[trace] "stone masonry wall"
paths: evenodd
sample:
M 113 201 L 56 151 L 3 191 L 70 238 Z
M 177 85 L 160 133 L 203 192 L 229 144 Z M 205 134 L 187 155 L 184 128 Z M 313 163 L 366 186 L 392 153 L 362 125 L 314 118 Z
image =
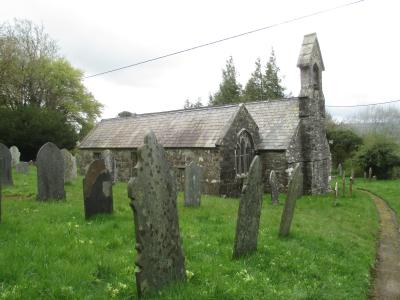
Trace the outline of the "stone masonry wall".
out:
M 269 176 L 271 171 L 274 170 L 276 173 L 280 188 L 280 192 L 283 192 L 287 190 L 288 176 L 287 171 L 288 165 L 285 153 L 285 151 L 260 151 L 259 154 L 261 158 L 264 189 L 265 192 L 270 192 Z

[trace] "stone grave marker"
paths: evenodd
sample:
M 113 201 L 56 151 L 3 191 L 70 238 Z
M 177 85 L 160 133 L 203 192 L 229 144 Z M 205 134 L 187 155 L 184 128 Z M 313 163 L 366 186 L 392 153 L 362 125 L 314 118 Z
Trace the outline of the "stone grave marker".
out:
M 41 147 L 37 155 L 36 163 L 37 169 L 37 184 L 38 190 L 37 199 L 41 201 L 46 201 L 50 199 L 57 199 L 55 200 L 65 199 L 64 182 L 64 164 L 63 157 L 60 150 L 54 143 L 48 142 Z
M 367 173 L 368 172 L 364 171 L 364 180 L 368 179 L 367 178 Z
M 342 165 L 343 164 L 339 163 L 338 168 L 338 175 L 341 176 L 342 176 L 343 168 L 342 169 Z
M 185 177 L 184 200 L 184 206 L 200 206 L 201 194 L 202 171 L 202 167 L 198 166 L 196 162 L 192 161 L 185 169 Z
M 99 214 L 111 214 L 113 211 L 113 204 L 112 183 L 111 176 L 109 172 L 106 167 L 103 158 L 98 160 L 94 160 L 90 165 L 83 181 L 83 192 L 84 200 L 85 218 L 87 219 L 94 215 Z
M 369 167 L 368 174 L 368 179 L 371 180 L 372 178 L 372 167 Z
M 269 181 L 271 189 L 271 203 L 274 205 L 279 205 L 279 182 L 278 182 L 276 174 L 274 170 L 273 170 L 270 172 Z
M 29 163 L 27 162 L 18 162 L 20 163 L 16 164 L 15 169 L 16 167 L 16 172 L 18 173 L 27 174 L 29 171 Z
M 2 183 L 3 186 L 12 185 L 13 185 L 12 174 L 12 157 L 10 151 L 4 144 L 0 143 L 0 158 L 2 158 L 1 164 L 0 165 L 1 175 L 0 179 Z
M 335 184 L 334 193 L 334 199 L 333 206 L 336 206 L 337 205 L 338 191 L 338 183 L 336 180 Z
M 237 258 L 252 252 L 256 250 L 257 244 L 262 203 L 263 186 L 262 179 L 262 169 L 259 156 L 255 156 L 250 166 L 248 174 L 243 186 L 241 196 L 238 213 L 235 239 L 233 253 L 233 257 Z
M 11 146 L 9 150 L 10 150 L 11 155 L 12 159 L 12 167 L 15 167 L 20 161 L 20 153 L 19 149 L 15 146 Z
M 102 152 L 102 157 L 104 160 L 106 167 L 110 173 L 111 175 L 112 181 L 114 184 L 117 180 L 117 172 L 116 161 L 112 152 L 111 151 L 107 149 Z
M 137 255 L 135 264 L 137 265 L 136 277 L 137 289 L 139 297 L 149 291 L 154 291 L 175 280 L 184 280 L 186 277 L 184 261 L 185 261 L 181 243 L 178 218 L 176 180 L 167 160 L 165 151 L 161 145 L 157 143 L 154 133 L 150 131 L 145 136 L 143 145 L 138 150 L 138 161 L 134 169 L 134 175 L 128 183 L 128 194 L 131 200 L 130 204 L 133 211 L 135 227 L 135 231 Z
M 345 171 L 343 171 L 342 180 L 342 196 L 345 197 L 345 193 L 346 183 Z
M 77 172 L 76 161 L 73 155 L 66 149 L 62 149 L 61 152 L 63 157 L 64 165 L 64 181 L 65 183 L 70 182 L 77 177 Z
M 294 212 L 297 199 L 302 196 L 303 190 L 303 176 L 300 165 L 297 165 L 294 171 L 291 179 L 289 183 L 287 195 L 284 208 L 281 219 L 279 234 L 279 236 L 284 237 L 289 235 L 291 223 L 294 215 Z

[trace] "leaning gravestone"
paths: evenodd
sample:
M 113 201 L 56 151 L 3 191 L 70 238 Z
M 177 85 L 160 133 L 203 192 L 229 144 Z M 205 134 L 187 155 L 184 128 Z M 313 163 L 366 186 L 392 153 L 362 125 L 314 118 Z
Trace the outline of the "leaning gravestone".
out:
M 193 160 L 185 169 L 185 177 L 184 200 L 184 206 L 200 206 L 201 194 L 202 169 L 201 167 L 197 165 Z
M 64 165 L 64 181 L 65 183 L 70 182 L 75 178 L 77 177 L 77 172 L 76 161 L 73 155 L 66 149 L 62 149 L 61 152 L 63 157 Z
M 94 215 L 103 213 L 106 214 L 111 214 L 113 210 L 113 206 L 112 183 L 111 176 L 109 172 L 105 166 L 104 160 L 101 159 L 93 161 L 90 165 L 83 181 L 83 190 L 84 200 L 85 218 L 87 219 Z
M 65 199 L 64 182 L 64 164 L 63 157 L 60 150 L 54 143 L 48 142 L 41 147 L 37 155 L 36 163 L 37 169 L 37 180 L 38 192 L 37 199 L 41 201 L 45 201 L 51 199 Z
M 128 194 L 131 199 L 131 206 L 134 217 L 137 254 L 136 263 L 138 269 L 135 274 L 138 293 L 139 297 L 149 291 L 154 291 L 175 280 L 184 280 L 186 276 L 184 262 L 185 261 L 180 238 L 177 203 L 176 179 L 166 159 L 166 153 L 162 146 L 158 144 L 154 133 L 151 131 L 145 135 L 144 144 L 138 150 L 138 161 L 134 171 L 135 176 L 128 182 Z
M 285 203 L 284 209 L 282 215 L 279 233 L 279 236 L 283 237 L 288 235 L 290 231 L 290 228 L 294 213 L 296 201 L 302 195 L 303 189 L 303 175 L 301 171 L 300 165 L 297 165 L 294 171 L 288 187 L 287 197 Z
M 102 152 L 102 157 L 104 160 L 106 167 L 110 173 L 111 175 L 112 181 L 114 184 L 117 180 L 117 171 L 116 162 L 114 156 L 111 151 L 107 149 Z
M 11 146 L 10 149 L 9 148 L 12 158 L 12 167 L 15 167 L 20 161 L 20 153 L 19 149 L 15 146 Z
M 16 167 L 16 172 L 18 173 L 27 174 L 29 170 L 29 163 L 27 162 L 18 162 L 20 163 L 16 164 L 15 169 Z
M 3 186 L 12 185 L 13 185 L 12 174 L 12 159 L 11 154 L 9 150 L 4 144 L 0 143 L 0 158 L 2 158 L 2 160 L 0 166 L 1 174 L 0 179 L 2 183 Z
M 273 170 L 270 172 L 269 181 L 271 189 L 271 201 L 273 205 L 278 205 L 279 203 L 279 183 L 277 179 L 276 174 L 274 170 Z
M 243 186 L 241 196 L 238 213 L 235 241 L 234 244 L 233 257 L 236 258 L 249 253 L 255 251 L 257 247 L 257 243 L 260 219 L 262 203 L 263 186 L 262 181 L 261 163 L 259 156 L 255 156 L 250 166 L 247 178 Z

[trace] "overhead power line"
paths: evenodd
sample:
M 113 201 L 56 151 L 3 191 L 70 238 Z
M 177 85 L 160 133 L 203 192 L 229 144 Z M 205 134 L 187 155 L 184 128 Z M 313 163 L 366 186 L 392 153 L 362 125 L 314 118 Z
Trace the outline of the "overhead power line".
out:
M 352 105 L 342 106 L 327 105 L 326 107 L 333 108 L 344 108 L 361 107 L 371 106 L 387 104 L 393 103 L 400 102 L 400 100 L 394 100 L 392 101 L 381 102 L 377 103 L 365 104 Z
M 280 22 L 260 28 L 249 31 L 231 36 L 210 42 L 202 44 L 174 52 L 159 56 L 128 65 L 111 69 L 106 71 L 84 77 L 84 79 L 95 77 L 118 71 L 129 68 L 155 61 L 187 52 L 224 42 L 230 40 L 248 35 L 275 27 L 294 22 L 328 12 L 361 3 L 366 0 L 359 0 L 351 2 L 345 4 L 326 9 L 317 11 L 312 13 Z

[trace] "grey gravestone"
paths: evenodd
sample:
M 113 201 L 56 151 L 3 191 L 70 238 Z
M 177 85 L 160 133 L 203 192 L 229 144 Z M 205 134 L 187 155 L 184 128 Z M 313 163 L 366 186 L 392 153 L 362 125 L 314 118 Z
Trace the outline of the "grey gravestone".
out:
M 233 258 L 237 258 L 248 253 L 255 251 L 257 247 L 257 243 L 260 219 L 262 204 L 263 185 L 262 182 L 262 169 L 259 156 L 255 156 L 252 162 L 245 182 L 242 190 L 238 213 L 236 232 L 233 254 Z
M 277 179 L 276 174 L 274 170 L 273 170 L 270 172 L 269 181 L 271 188 L 271 200 L 272 204 L 277 205 L 279 204 L 279 183 Z
M 3 186 L 12 185 L 13 185 L 12 174 L 12 159 L 11 154 L 9 150 L 4 144 L 0 143 L 0 158 L 2 158 L 2 162 L 1 160 L 0 165 L 1 174 L 0 179 L 2 183 Z
M 18 173 L 27 174 L 29 170 L 29 163 L 27 162 L 20 162 L 14 167 L 16 168 L 16 172 Z
M 15 167 L 20 161 L 20 153 L 19 149 L 15 146 L 11 146 L 10 148 L 10 152 L 12 157 L 12 166 Z
M 338 168 L 338 175 L 341 176 L 342 176 L 343 168 L 342 170 L 342 165 L 343 164 L 339 163 Z
M 83 190 L 84 200 L 85 218 L 87 219 L 94 215 L 102 213 L 107 214 L 111 214 L 113 210 L 112 182 L 110 174 L 105 166 L 104 160 L 101 159 L 93 161 L 90 165 L 83 181 Z
M 77 177 L 77 172 L 76 161 L 73 155 L 66 149 L 62 149 L 61 152 L 63 156 L 64 166 L 64 182 L 70 182 L 75 178 Z
M 369 167 L 368 174 L 368 179 L 371 180 L 372 178 L 372 167 Z
M 49 199 L 65 199 L 64 182 L 64 164 L 63 157 L 60 150 L 54 143 L 48 142 L 41 147 L 37 155 L 36 163 L 37 169 L 37 180 L 38 192 L 37 199 L 41 201 L 45 201 Z
M 184 200 L 184 206 L 200 206 L 201 194 L 202 171 L 202 168 L 193 161 L 185 168 L 185 177 Z
M 128 186 L 128 194 L 131 199 L 131 207 L 133 211 L 134 219 L 137 255 L 135 264 L 137 265 L 136 280 L 139 297 L 148 291 L 156 290 L 169 283 L 176 280 L 182 280 L 186 278 L 184 262 L 184 256 L 181 244 L 178 216 L 177 203 L 176 179 L 166 159 L 166 153 L 162 146 L 158 144 L 154 134 L 151 130 L 144 138 L 144 145 L 138 149 L 138 161 L 134 171 L 134 177 L 130 179 Z
M 300 165 L 297 165 L 294 171 L 288 187 L 287 197 L 285 203 L 284 209 L 282 215 L 279 233 L 279 236 L 283 237 L 289 235 L 291 223 L 293 218 L 295 209 L 296 201 L 302 195 L 303 189 L 303 175 L 301 171 Z
M 333 205 L 335 206 L 337 205 L 338 191 L 338 183 L 336 180 L 335 184 L 335 188 L 334 191 L 335 195 Z
M 110 150 L 104 150 L 102 153 L 102 157 L 104 160 L 106 167 L 110 173 L 111 175 L 112 181 L 114 184 L 117 180 L 117 172 L 116 161 L 114 157 L 114 156 Z

